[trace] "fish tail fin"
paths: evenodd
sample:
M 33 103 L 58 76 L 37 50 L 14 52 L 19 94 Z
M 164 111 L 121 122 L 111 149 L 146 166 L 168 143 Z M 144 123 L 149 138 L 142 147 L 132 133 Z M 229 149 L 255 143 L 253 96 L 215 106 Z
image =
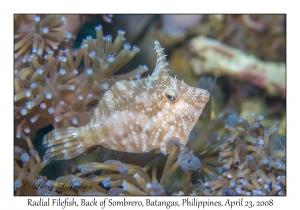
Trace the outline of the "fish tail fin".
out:
M 53 158 L 53 160 L 65 160 L 70 159 L 79 155 L 85 151 L 88 148 L 86 144 L 84 144 L 84 139 L 82 135 L 80 135 L 79 129 L 74 127 L 67 127 L 69 128 L 56 129 L 50 132 L 44 136 L 43 141 L 43 145 L 49 149 L 46 151 L 46 155 L 47 155 Z

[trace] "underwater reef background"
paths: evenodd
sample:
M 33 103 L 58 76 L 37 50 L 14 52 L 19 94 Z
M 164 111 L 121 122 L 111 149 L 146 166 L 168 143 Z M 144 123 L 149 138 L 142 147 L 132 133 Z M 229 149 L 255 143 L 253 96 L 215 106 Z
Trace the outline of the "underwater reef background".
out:
M 285 15 L 152 15 L 19 15 L 14 15 L 14 131 L 14 195 L 286 195 L 286 19 Z M 169 63 L 170 75 L 182 79 L 189 85 L 210 91 L 210 100 L 206 105 L 184 148 L 175 140 L 170 146 L 170 153 L 165 155 L 156 150 L 146 154 L 129 154 L 107 149 L 101 146 L 89 148 L 84 154 L 70 160 L 54 161 L 45 154 L 46 150 L 42 144 L 44 135 L 52 130 L 71 126 L 76 127 L 84 125 L 89 121 L 95 108 L 105 92 L 118 81 L 139 79 L 151 75 L 157 60 L 153 43 L 157 39 L 163 48 Z M 63 188 L 58 184 L 63 181 L 69 184 Z M 30 183 L 30 187 L 24 187 L 25 183 Z

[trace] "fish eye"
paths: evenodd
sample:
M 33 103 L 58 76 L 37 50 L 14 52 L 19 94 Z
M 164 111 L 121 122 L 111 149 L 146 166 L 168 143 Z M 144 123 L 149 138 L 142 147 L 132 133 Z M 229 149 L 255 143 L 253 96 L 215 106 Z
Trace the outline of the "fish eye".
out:
M 165 91 L 165 96 L 169 101 L 173 102 L 177 101 L 180 95 L 179 91 L 174 88 L 167 88 Z
M 166 93 L 167 98 L 171 101 L 175 101 L 176 99 L 175 95 L 173 94 L 175 93 Z

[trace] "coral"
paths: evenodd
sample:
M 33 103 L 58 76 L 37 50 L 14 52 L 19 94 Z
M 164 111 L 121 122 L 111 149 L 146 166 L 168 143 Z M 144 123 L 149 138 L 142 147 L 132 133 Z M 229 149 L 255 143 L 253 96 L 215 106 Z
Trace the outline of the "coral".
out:
M 68 32 L 63 30 L 65 25 L 67 24 L 65 16 L 59 15 L 49 15 L 37 16 L 37 15 L 32 18 L 32 22 L 28 24 L 23 24 L 15 33 L 14 38 L 15 40 L 14 51 L 16 51 L 15 55 L 15 59 L 22 55 L 22 61 L 25 63 L 30 54 L 31 53 L 35 53 L 38 55 L 42 55 L 46 51 L 54 50 L 58 49 L 58 45 L 62 42 L 63 39 L 70 39 L 72 36 L 72 34 Z M 23 15 L 18 15 L 15 19 L 16 22 L 20 19 L 24 20 Z
M 247 15 L 249 14 L 237 15 L 225 15 L 220 14 L 216 15 L 207 15 L 202 19 L 201 23 L 192 28 L 187 33 L 195 36 L 200 35 L 212 38 L 220 41 L 225 44 L 241 50 L 248 54 L 256 55 L 257 58 L 267 61 L 274 61 L 285 62 L 286 53 L 285 44 L 286 38 L 285 23 L 286 15 L 269 15 L 255 14 Z
M 239 118 L 236 126 L 226 124 L 225 128 L 231 132 L 231 136 L 220 146 L 219 160 L 223 163 L 223 167 L 226 171 L 217 179 L 206 182 L 205 185 L 207 189 L 203 192 L 207 195 L 214 195 L 219 194 L 224 195 L 224 188 L 232 191 L 237 195 L 286 195 L 286 189 L 285 179 L 286 173 L 286 151 L 285 140 L 280 137 L 273 139 L 272 138 L 278 130 L 279 123 L 275 122 L 273 126 L 269 128 L 265 128 L 261 123 L 264 119 L 263 115 L 258 116 L 254 113 L 252 113 L 250 121 L 240 118 Z
M 91 114 L 94 110 L 92 104 L 99 100 L 107 89 L 118 81 L 126 79 L 135 79 L 147 70 L 147 66 L 141 66 L 127 74 L 113 76 L 113 74 L 125 65 L 139 50 L 136 46 L 132 47 L 127 43 L 124 43 L 124 36 L 125 32 L 120 30 L 114 42 L 113 43 L 111 35 L 103 36 L 102 27 L 96 26 L 97 39 L 88 36 L 83 42 L 74 60 L 69 47 L 59 51 L 57 55 L 53 51 L 49 51 L 43 58 L 39 58 L 35 53 L 29 56 L 30 65 L 19 70 L 15 70 L 15 94 L 14 98 L 15 104 L 15 118 L 18 123 L 16 135 L 17 139 L 21 137 L 22 132 L 29 133 L 31 129 L 38 129 L 41 121 L 43 126 L 51 124 L 55 127 L 79 126 L 84 125 L 90 120 Z M 79 66 L 83 59 L 84 67 Z M 65 40 L 65 45 L 68 46 L 68 40 Z
M 123 163 L 115 160 L 108 160 L 102 163 L 96 162 L 90 162 L 77 167 L 80 172 L 75 175 L 69 175 L 60 177 L 55 181 L 47 181 L 47 186 L 53 186 L 54 189 L 59 192 L 68 195 L 166 195 L 165 186 L 167 181 L 179 167 L 186 171 L 185 180 L 186 186 L 183 190 L 187 196 L 189 193 L 189 184 L 192 171 L 197 171 L 201 166 L 199 158 L 195 156 L 192 151 L 187 148 L 181 150 L 181 146 L 177 144 L 176 140 L 170 146 L 171 152 L 167 160 L 163 175 L 158 183 L 157 177 L 157 164 L 161 158 L 156 159 L 148 164 L 143 168 L 135 165 Z M 68 185 L 61 188 L 58 183 L 62 181 L 68 183 Z M 150 168 L 151 170 L 152 178 L 146 173 Z M 98 171 L 102 171 L 100 176 L 92 173 Z M 172 163 L 178 154 L 177 162 Z M 93 189 L 87 189 L 87 186 L 93 186 Z
M 271 95 L 278 95 L 284 98 L 286 93 L 285 84 L 285 75 L 286 67 L 284 63 L 266 62 L 260 60 L 251 55 L 248 55 L 241 51 L 225 45 L 218 41 L 202 36 L 200 36 L 193 39 L 190 44 L 191 50 L 199 56 L 199 58 L 194 58 L 190 60 L 190 64 L 196 74 L 200 74 L 210 73 L 216 76 L 220 76 L 225 75 L 233 77 L 252 84 L 267 91 Z
M 29 148 L 29 154 L 18 146 L 14 146 L 14 188 L 16 192 L 16 195 L 56 195 L 55 191 L 46 189 L 38 186 L 40 186 L 47 181 L 46 177 L 40 175 L 41 170 L 52 160 L 49 156 L 44 156 L 43 160 L 41 161 L 40 157 L 37 151 L 34 149 L 30 138 L 26 137 L 26 141 Z M 21 162 L 19 166 L 17 162 Z M 21 169 L 20 165 L 23 166 Z

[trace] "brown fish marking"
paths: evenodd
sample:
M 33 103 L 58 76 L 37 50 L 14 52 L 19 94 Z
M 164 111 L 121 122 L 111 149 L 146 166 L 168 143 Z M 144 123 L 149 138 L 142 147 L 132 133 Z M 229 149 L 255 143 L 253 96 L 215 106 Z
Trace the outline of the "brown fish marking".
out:
M 190 132 L 196 123 L 205 105 L 209 99 L 209 91 L 199 88 L 192 87 L 181 81 L 168 75 L 168 71 L 166 57 L 158 41 L 155 41 L 155 50 L 157 54 L 157 60 L 156 67 L 151 76 L 137 80 L 127 81 L 119 81 L 108 90 L 101 99 L 94 112 L 92 119 L 87 125 L 77 128 L 71 127 L 53 130 L 44 137 L 43 144 L 49 148 L 46 153 L 56 160 L 73 158 L 84 152 L 85 149 L 95 145 L 101 145 L 107 148 L 120 151 L 139 153 L 151 151 L 156 148 L 160 148 L 161 152 L 165 154 L 169 152 L 167 148 L 168 142 L 173 137 L 177 137 L 184 146 L 187 142 Z

